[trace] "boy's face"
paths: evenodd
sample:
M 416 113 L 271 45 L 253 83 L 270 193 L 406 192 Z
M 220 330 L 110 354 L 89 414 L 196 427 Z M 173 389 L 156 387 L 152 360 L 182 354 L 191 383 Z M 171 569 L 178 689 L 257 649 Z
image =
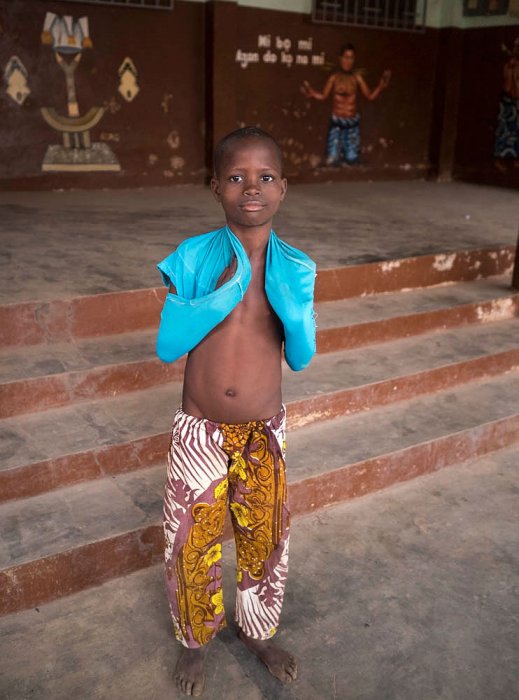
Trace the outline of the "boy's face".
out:
M 216 199 L 222 204 L 229 227 L 236 233 L 241 229 L 246 229 L 269 226 L 285 195 L 288 181 L 282 177 L 281 163 L 274 147 L 268 140 L 250 138 L 231 143 L 221 162 L 219 171 L 211 181 L 211 188 Z
M 353 50 L 347 49 L 343 53 L 340 57 L 340 65 L 342 70 L 346 72 L 352 70 L 354 64 L 355 58 L 355 54 Z

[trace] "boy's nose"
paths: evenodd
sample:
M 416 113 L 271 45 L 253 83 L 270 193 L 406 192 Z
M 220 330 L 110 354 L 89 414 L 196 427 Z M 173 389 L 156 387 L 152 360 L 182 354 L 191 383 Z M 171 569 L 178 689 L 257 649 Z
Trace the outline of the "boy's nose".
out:
M 245 188 L 244 190 L 245 194 L 255 194 L 259 193 L 260 189 L 259 184 L 257 181 L 255 181 L 250 180 L 245 183 Z

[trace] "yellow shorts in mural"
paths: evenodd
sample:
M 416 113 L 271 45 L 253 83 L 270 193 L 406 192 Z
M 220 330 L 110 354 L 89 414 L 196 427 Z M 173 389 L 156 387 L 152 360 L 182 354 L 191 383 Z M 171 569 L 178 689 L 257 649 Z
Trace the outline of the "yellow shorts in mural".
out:
M 236 623 L 251 638 L 266 639 L 274 634 L 279 622 L 288 567 L 289 523 L 285 469 L 285 407 L 271 419 L 237 424 L 218 423 L 185 414 L 180 408 L 175 415 L 169 454 L 163 513 L 165 545 L 165 584 L 176 636 L 186 647 L 195 648 L 207 643 L 226 625 L 223 601 L 221 573 L 222 538 L 226 511 L 230 509 L 236 545 L 238 567 L 237 576 Z

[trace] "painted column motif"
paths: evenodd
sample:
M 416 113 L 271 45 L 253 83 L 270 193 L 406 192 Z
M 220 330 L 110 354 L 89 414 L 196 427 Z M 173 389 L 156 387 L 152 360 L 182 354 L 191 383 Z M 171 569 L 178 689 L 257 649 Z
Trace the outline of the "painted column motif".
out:
M 49 145 L 42 164 L 42 171 L 120 171 L 120 165 L 115 155 L 106 143 L 92 142 L 91 131 L 101 120 L 105 112 L 105 107 L 92 107 L 81 116 L 76 92 L 75 73 L 80 63 L 83 51 L 93 47 L 89 31 L 88 17 L 81 17 L 76 21 L 70 16 L 60 17 L 51 12 L 46 12 L 41 40 L 43 44 L 52 47 L 57 63 L 65 75 L 67 94 L 67 116 L 61 115 L 53 107 L 42 107 L 41 112 L 46 123 L 62 135 L 62 144 Z

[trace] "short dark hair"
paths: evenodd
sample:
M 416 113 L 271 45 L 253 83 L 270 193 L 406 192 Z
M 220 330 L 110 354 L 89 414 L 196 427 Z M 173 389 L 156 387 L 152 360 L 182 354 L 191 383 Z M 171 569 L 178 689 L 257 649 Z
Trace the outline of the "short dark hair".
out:
M 234 142 L 249 139 L 258 139 L 267 141 L 271 144 L 275 151 L 280 163 L 281 169 L 283 168 L 283 159 L 281 149 L 275 138 L 268 132 L 258 127 L 247 126 L 233 131 L 228 134 L 219 141 L 215 148 L 214 155 L 214 174 L 218 175 L 223 159 L 225 155 Z
M 341 46 L 339 56 L 343 56 L 343 54 L 347 51 L 351 51 L 356 54 L 356 50 L 355 47 L 352 43 L 348 42 Z

